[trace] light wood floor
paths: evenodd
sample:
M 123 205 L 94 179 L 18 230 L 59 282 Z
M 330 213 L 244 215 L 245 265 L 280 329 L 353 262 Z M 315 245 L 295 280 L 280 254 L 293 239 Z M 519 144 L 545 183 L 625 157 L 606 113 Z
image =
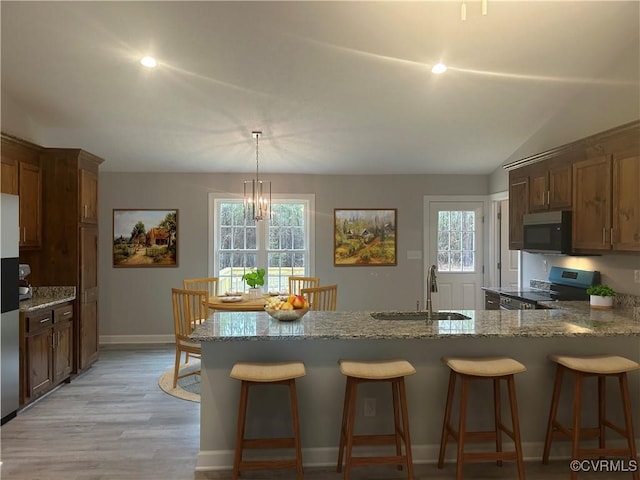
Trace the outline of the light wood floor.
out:
M 199 448 L 199 404 L 174 398 L 162 392 L 157 385 L 158 376 L 173 363 L 174 350 L 171 346 L 149 347 L 111 347 L 102 349 L 99 361 L 87 372 L 22 412 L 1 428 L 1 456 L 0 479 L 5 480 L 182 480 L 231 479 L 230 472 L 195 472 L 196 458 Z M 501 468 L 489 464 L 465 465 L 465 479 L 516 479 L 514 464 L 506 464 Z M 543 466 L 538 462 L 527 462 L 526 471 L 528 480 L 569 478 L 568 460 Z M 406 474 L 388 465 L 374 468 L 357 468 L 352 471 L 352 480 L 392 480 L 406 478 Z M 440 471 L 433 465 L 415 465 L 415 480 L 438 480 L 454 478 L 454 465 L 450 464 Z M 305 468 L 305 480 L 339 480 L 344 477 L 332 468 Z M 294 480 L 294 472 L 283 470 L 276 472 L 247 472 L 241 476 L 246 479 Z M 623 474 L 587 475 L 598 480 L 608 478 L 617 479 L 628 478 Z

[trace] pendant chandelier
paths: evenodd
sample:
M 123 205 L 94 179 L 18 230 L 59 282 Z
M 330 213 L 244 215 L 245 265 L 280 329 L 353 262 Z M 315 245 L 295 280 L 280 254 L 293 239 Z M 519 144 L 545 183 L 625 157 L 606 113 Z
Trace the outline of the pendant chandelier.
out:
M 256 221 L 262 220 L 267 216 L 271 217 L 271 182 L 259 180 L 259 139 L 262 134 L 262 131 L 253 131 L 251 135 L 255 138 L 256 144 L 256 175 L 254 180 L 244 181 L 244 208 L 245 218 L 250 218 Z

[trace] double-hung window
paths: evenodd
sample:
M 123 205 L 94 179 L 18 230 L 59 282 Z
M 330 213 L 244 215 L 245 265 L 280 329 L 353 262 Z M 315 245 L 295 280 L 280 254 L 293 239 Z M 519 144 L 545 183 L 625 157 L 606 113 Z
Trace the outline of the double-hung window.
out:
M 212 234 L 210 267 L 213 275 L 218 277 L 218 292 L 237 291 L 245 291 L 247 286 L 242 279 L 244 273 L 263 267 L 266 271 L 264 291 L 286 291 L 288 287 L 288 277 L 292 275 L 301 276 L 311 276 L 313 272 L 313 220 L 314 199 L 313 195 L 297 195 L 293 197 L 272 197 L 271 216 L 261 221 L 256 221 L 245 216 L 243 200 L 238 198 L 227 198 L 211 193 L 210 204 L 210 217 L 213 226 Z

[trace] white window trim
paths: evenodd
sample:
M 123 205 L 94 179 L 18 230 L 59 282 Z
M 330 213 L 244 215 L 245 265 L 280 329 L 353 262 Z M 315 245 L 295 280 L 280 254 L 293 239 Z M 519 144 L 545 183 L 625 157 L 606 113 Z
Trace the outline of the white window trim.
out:
M 215 276 L 217 257 L 213 255 L 214 235 L 218 221 L 216 205 L 219 201 L 230 200 L 242 200 L 242 196 L 226 193 L 222 193 L 210 192 L 208 198 L 208 241 L 207 245 L 208 267 L 208 276 Z M 305 200 L 309 207 L 306 212 L 308 225 L 308 237 L 306 240 L 308 246 L 309 264 L 308 276 L 315 276 L 315 194 L 272 194 L 272 201 L 283 200 Z

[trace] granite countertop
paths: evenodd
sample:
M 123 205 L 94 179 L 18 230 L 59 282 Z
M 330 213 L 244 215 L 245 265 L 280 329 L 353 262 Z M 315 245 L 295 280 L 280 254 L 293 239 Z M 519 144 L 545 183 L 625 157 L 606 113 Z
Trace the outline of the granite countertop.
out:
M 20 301 L 19 306 L 20 312 L 29 312 L 49 307 L 75 300 L 76 296 L 76 286 L 53 286 L 51 287 L 33 287 L 33 298 Z
M 591 310 L 587 302 L 547 302 L 552 309 L 526 310 L 457 310 L 471 318 L 467 320 L 449 320 L 428 322 L 424 320 L 378 320 L 371 317 L 370 312 L 363 311 L 357 312 L 310 311 L 302 319 L 292 322 L 279 322 L 264 312 L 216 312 L 193 332 L 190 338 L 198 342 L 252 340 L 287 340 L 323 339 L 338 340 L 365 339 L 432 339 L 458 337 L 478 338 L 487 337 L 542 337 L 607 336 L 640 336 L 640 311 L 639 307 L 608 310 Z

